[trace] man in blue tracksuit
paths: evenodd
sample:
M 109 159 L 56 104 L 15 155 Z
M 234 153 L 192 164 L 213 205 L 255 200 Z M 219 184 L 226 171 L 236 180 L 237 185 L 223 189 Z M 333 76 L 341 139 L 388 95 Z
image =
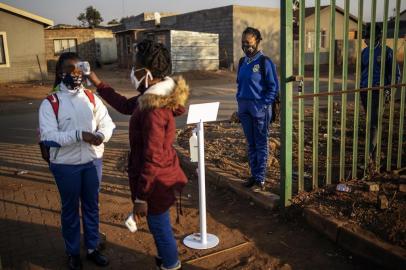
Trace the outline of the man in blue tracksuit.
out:
M 272 107 L 278 95 L 279 87 L 276 68 L 272 61 L 259 50 L 259 44 L 262 39 L 259 30 L 249 27 L 243 32 L 242 39 L 242 48 L 246 56 L 240 60 L 237 77 L 238 90 L 236 96 L 238 104 L 238 115 L 242 125 L 244 133 L 248 143 L 248 156 L 251 175 L 246 182 L 245 186 L 254 190 L 264 190 L 268 155 L 268 130 L 272 115 Z
M 380 78 L 381 63 L 382 41 L 381 42 L 382 34 L 381 28 L 377 25 L 375 29 L 375 41 L 373 42 L 374 46 L 373 70 L 372 87 L 380 86 L 381 76 Z M 377 140 L 378 110 L 379 110 L 379 90 L 372 91 L 371 114 L 370 144 L 371 158 L 374 160 Z M 370 47 L 370 29 L 367 29 L 365 36 L 365 42 L 367 46 L 362 52 L 361 57 L 361 77 L 360 88 L 368 88 L 369 53 Z M 392 75 L 392 63 L 394 60 L 393 50 L 386 46 L 385 68 L 384 79 L 384 85 L 391 85 Z M 361 99 L 365 112 L 367 109 L 367 100 L 368 92 L 361 92 Z M 395 84 L 400 82 L 400 70 L 397 64 L 395 74 Z M 386 99 L 390 98 L 390 90 L 385 90 Z

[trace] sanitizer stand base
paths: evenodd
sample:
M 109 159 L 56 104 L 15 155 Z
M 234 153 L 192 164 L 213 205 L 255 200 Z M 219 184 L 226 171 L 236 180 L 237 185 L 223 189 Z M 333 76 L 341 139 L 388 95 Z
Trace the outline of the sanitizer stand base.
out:
M 200 233 L 195 233 L 186 237 L 183 241 L 184 245 L 190 248 L 195 249 L 203 250 L 212 248 L 216 247 L 219 243 L 219 238 L 216 236 L 212 234 L 207 234 L 207 243 L 202 243 L 201 240 Z

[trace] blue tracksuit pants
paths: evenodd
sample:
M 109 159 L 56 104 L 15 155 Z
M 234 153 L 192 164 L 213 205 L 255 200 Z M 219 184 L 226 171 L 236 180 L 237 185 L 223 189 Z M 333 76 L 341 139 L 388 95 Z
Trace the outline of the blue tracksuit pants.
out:
M 65 243 L 66 252 L 70 255 L 80 255 L 80 226 L 79 205 L 81 206 L 85 245 L 87 249 L 96 249 L 99 241 L 99 216 L 98 197 L 102 171 L 102 160 L 98 159 L 85 164 L 78 165 L 50 164 L 50 168 L 53 174 L 61 197 L 62 211 L 61 217 L 62 231 Z
M 268 132 L 272 111 L 271 106 L 263 104 L 260 100 L 238 100 L 238 115 L 242 125 L 244 133 L 248 143 L 248 158 L 252 177 L 258 182 L 264 182 L 265 180 L 268 156 Z

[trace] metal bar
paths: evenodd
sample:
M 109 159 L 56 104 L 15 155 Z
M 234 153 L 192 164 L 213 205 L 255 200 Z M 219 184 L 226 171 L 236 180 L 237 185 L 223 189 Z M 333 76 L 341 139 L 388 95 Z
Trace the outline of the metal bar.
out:
M 388 140 L 387 159 L 386 170 L 389 171 L 391 170 L 392 160 L 393 134 L 394 124 L 394 116 L 396 88 L 392 88 L 391 91 L 390 108 L 389 123 Z M 397 63 L 396 59 L 397 49 L 397 45 L 399 33 L 400 6 L 400 0 L 397 0 L 396 5 L 396 10 L 395 29 L 394 33 L 393 56 L 392 64 L 391 79 L 391 84 L 395 84 L 396 80 L 396 71 Z
M 329 77 L 328 92 L 330 93 L 334 91 L 334 82 L 335 50 L 335 22 L 336 4 L 336 0 L 330 0 L 330 18 L 329 33 L 330 31 L 329 40 Z M 326 167 L 326 184 L 331 184 L 332 180 L 332 148 L 333 126 L 333 105 L 334 107 L 333 100 L 334 102 L 333 96 L 329 95 L 328 98 L 328 112 L 327 135 L 327 144 Z
M 341 123 L 340 156 L 340 168 L 339 179 L 341 180 L 345 179 L 345 154 L 346 140 L 347 112 L 347 94 L 344 93 L 342 96 L 341 117 Z M 349 22 L 349 9 L 350 5 L 349 0 L 345 0 L 344 25 L 343 55 L 342 86 L 342 90 L 347 90 L 348 74 L 348 44 Z
M 398 147 L 397 160 L 397 169 L 401 168 L 402 161 L 402 157 L 403 137 L 404 120 L 405 114 L 405 105 L 406 99 L 405 101 L 406 93 L 406 87 L 402 87 L 401 92 L 401 96 L 400 101 L 401 105 L 400 109 L 400 113 L 399 118 L 400 116 L 399 123 Z M 404 44 L 404 53 L 403 68 L 402 83 L 406 83 L 406 41 Z
M 384 4 L 384 8 L 383 31 L 382 40 L 381 59 L 380 82 L 380 87 L 385 85 L 386 51 L 387 26 L 389 4 L 389 0 L 385 0 Z M 381 157 L 382 135 L 383 110 L 384 110 L 383 103 L 384 105 L 384 91 L 380 90 L 379 93 L 378 117 L 377 139 L 376 152 L 376 169 L 380 168 Z
M 359 115 L 360 97 L 360 93 L 356 91 L 354 101 L 354 122 L 353 120 L 354 125 L 353 130 L 354 130 L 353 139 L 353 146 L 352 169 L 352 178 L 357 178 L 358 154 L 358 148 L 359 140 L 358 142 L 359 133 L 358 135 L 359 125 Z M 358 0 L 358 16 L 357 39 L 357 51 L 356 74 L 356 80 L 355 87 L 360 88 L 361 68 L 361 62 L 362 40 L 363 16 L 363 0 Z
M 372 87 L 373 79 L 374 57 L 375 37 L 376 13 L 376 0 L 372 0 L 371 11 L 371 17 L 369 49 L 369 53 L 368 82 L 368 87 Z M 366 113 L 367 111 L 366 121 L 365 142 L 364 165 L 364 176 L 366 175 L 369 161 L 370 153 L 370 142 L 371 124 L 372 92 L 368 90 L 367 99 L 367 106 Z
M 304 94 L 300 96 L 298 95 L 294 96 L 293 99 L 304 99 L 318 97 L 322 97 L 332 95 L 336 96 L 340 96 L 344 94 L 348 94 L 355 93 L 365 92 L 387 88 L 399 88 L 405 86 L 406 86 L 406 83 L 403 83 L 399 84 L 389 85 L 383 86 L 379 86 L 363 88 L 350 90 L 342 91 L 336 91 L 329 93 L 330 92 L 325 92 L 314 94 Z
M 280 77 L 281 83 L 281 103 L 282 107 L 281 116 L 281 180 L 280 178 L 281 186 L 281 200 L 282 208 L 291 205 L 292 187 L 292 113 L 293 109 L 292 102 L 293 104 L 292 95 L 292 83 L 287 82 L 287 78 L 293 75 L 293 63 L 292 59 L 293 47 L 293 11 L 290 1 L 280 0 L 281 12 L 281 49 L 280 54 L 281 58 L 281 73 Z
M 298 137 L 298 190 L 299 192 L 304 190 L 304 100 L 299 98 L 298 107 L 299 105 L 298 120 L 298 130 L 299 128 Z M 299 22 L 299 75 L 304 78 L 305 74 L 305 1 L 300 1 Z M 300 87 L 299 96 L 304 94 L 304 83 L 302 79 Z
M 319 160 L 318 152 L 319 150 L 318 146 L 319 126 L 319 98 L 315 95 L 313 102 L 313 157 L 312 162 L 313 160 L 312 181 L 312 188 L 318 188 Z M 314 83 L 313 90 L 314 94 L 319 93 L 319 57 L 320 49 L 319 51 L 320 45 L 320 0 L 315 0 L 315 28 L 314 33 L 315 37 L 314 48 L 314 77 L 313 79 Z

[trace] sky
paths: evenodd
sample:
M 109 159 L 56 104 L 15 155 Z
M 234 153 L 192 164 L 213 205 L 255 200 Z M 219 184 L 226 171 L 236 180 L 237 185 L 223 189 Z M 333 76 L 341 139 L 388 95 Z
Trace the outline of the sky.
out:
M 143 12 L 170 12 L 183 13 L 202 9 L 206 9 L 230 5 L 256 6 L 263 7 L 278 8 L 281 0 L 203 0 L 113 0 L 14 0 L 0 0 L 0 1 L 13 6 L 47 18 L 53 20 L 56 24 L 60 23 L 69 24 L 78 24 L 76 17 L 88 6 L 92 5 L 100 11 L 105 23 L 115 18 L 119 19 L 126 16 L 137 15 Z M 364 0 L 364 21 L 370 21 L 371 5 L 371 0 Z M 383 0 L 377 0 L 377 21 L 382 20 L 383 14 Z M 357 0 L 350 0 L 350 9 L 352 14 L 357 15 Z M 389 0 L 389 16 L 393 15 L 393 10 L 396 5 L 396 0 Z M 306 0 L 306 7 L 314 6 L 314 0 Z M 401 0 L 401 11 L 406 9 L 406 0 Z M 344 7 L 344 0 L 336 0 L 337 6 Z M 328 5 L 330 0 L 321 0 L 321 5 Z

